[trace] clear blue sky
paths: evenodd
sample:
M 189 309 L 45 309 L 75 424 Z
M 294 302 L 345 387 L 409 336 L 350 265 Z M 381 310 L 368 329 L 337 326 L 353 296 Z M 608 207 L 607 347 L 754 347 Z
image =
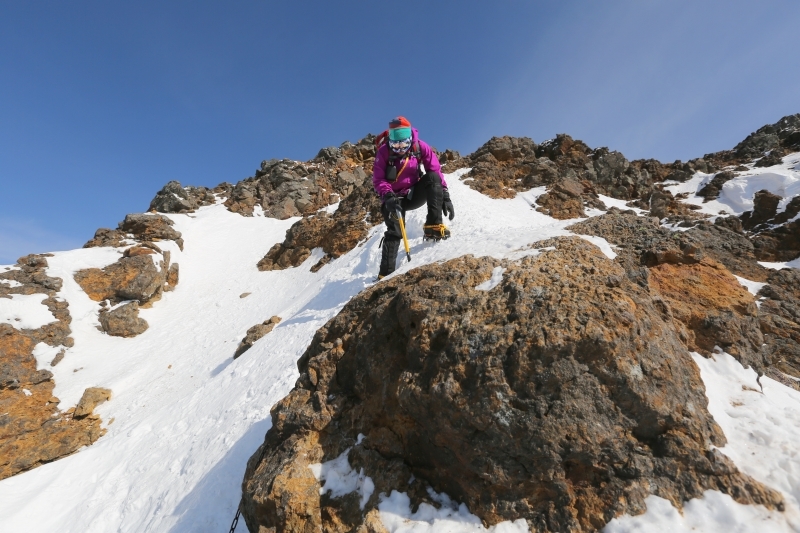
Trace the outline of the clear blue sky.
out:
M 115 227 L 127 212 L 143 212 L 156 192 L 168 181 L 210 186 L 251 176 L 264 158 L 311 159 L 320 148 L 381 131 L 393 115 L 406 115 L 432 145 L 470 153 L 494 135 L 524 135 L 540 142 L 563 131 L 590 144 L 622 151 L 628 158 L 687 159 L 732 146 L 758 127 L 800 110 L 799 2 L 795 0 L 736 0 L 430 1 L 362 2 L 42 1 L 0 2 L 0 264 L 13 263 L 21 254 L 79 247 L 100 227 Z

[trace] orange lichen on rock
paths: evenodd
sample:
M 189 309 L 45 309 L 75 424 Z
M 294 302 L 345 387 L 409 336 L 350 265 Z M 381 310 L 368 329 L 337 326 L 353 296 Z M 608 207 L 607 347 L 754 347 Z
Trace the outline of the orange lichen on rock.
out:
M 32 353 L 36 341 L 9 326 L 0 330 L 0 351 L 3 355 L 2 370 L 4 378 L 0 388 L 0 476 L 3 479 L 73 453 L 80 448 L 91 444 L 106 432 L 100 426 L 100 420 L 95 418 L 76 420 L 58 410 L 58 399 L 53 397 L 54 384 L 51 372 L 44 370 L 36 371 L 36 361 Z
M 673 318 L 685 327 L 687 347 L 691 350 L 706 354 L 711 353 L 718 346 L 735 355 L 741 343 L 748 343 L 757 348 L 763 341 L 758 325 L 758 311 L 754 298 L 723 264 L 705 257 L 700 262 L 692 264 L 680 263 L 662 263 L 650 268 L 649 285 L 660 294 L 669 305 Z

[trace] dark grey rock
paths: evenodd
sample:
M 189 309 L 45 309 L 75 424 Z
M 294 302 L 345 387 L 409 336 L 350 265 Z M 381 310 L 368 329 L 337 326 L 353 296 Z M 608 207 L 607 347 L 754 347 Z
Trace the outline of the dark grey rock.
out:
M 99 320 L 103 331 L 113 336 L 124 337 L 133 337 L 142 333 L 148 329 L 148 323 L 143 319 L 139 318 L 138 313 L 139 307 L 137 302 L 131 302 L 122 305 L 110 311 L 101 310 L 99 314 Z

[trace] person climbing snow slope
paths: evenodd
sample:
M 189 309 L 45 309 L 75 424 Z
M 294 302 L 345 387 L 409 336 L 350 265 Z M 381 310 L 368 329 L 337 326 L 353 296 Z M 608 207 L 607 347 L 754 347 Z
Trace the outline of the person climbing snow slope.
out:
M 430 146 L 419 138 L 418 132 L 405 117 L 400 116 L 389 121 L 389 129 L 376 139 L 377 148 L 373 171 L 373 187 L 382 200 L 381 210 L 386 227 L 381 247 L 381 261 L 378 278 L 382 278 L 395 270 L 398 251 L 402 236 L 398 217 L 405 219 L 405 212 L 427 205 L 427 215 L 423 229 L 424 239 L 440 240 L 449 238 L 451 232 L 442 222 L 442 214 L 447 215 L 451 221 L 454 217 L 453 206 L 438 158 Z

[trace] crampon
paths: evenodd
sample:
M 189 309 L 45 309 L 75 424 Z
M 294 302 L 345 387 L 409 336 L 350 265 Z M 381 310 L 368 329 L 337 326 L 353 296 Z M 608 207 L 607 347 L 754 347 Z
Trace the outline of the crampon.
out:
M 423 241 L 431 240 L 436 241 L 447 239 L 450 237 L 450 232 L 448 228 L 443 224 L 433 224 L 429 225 L 423 225 Z

